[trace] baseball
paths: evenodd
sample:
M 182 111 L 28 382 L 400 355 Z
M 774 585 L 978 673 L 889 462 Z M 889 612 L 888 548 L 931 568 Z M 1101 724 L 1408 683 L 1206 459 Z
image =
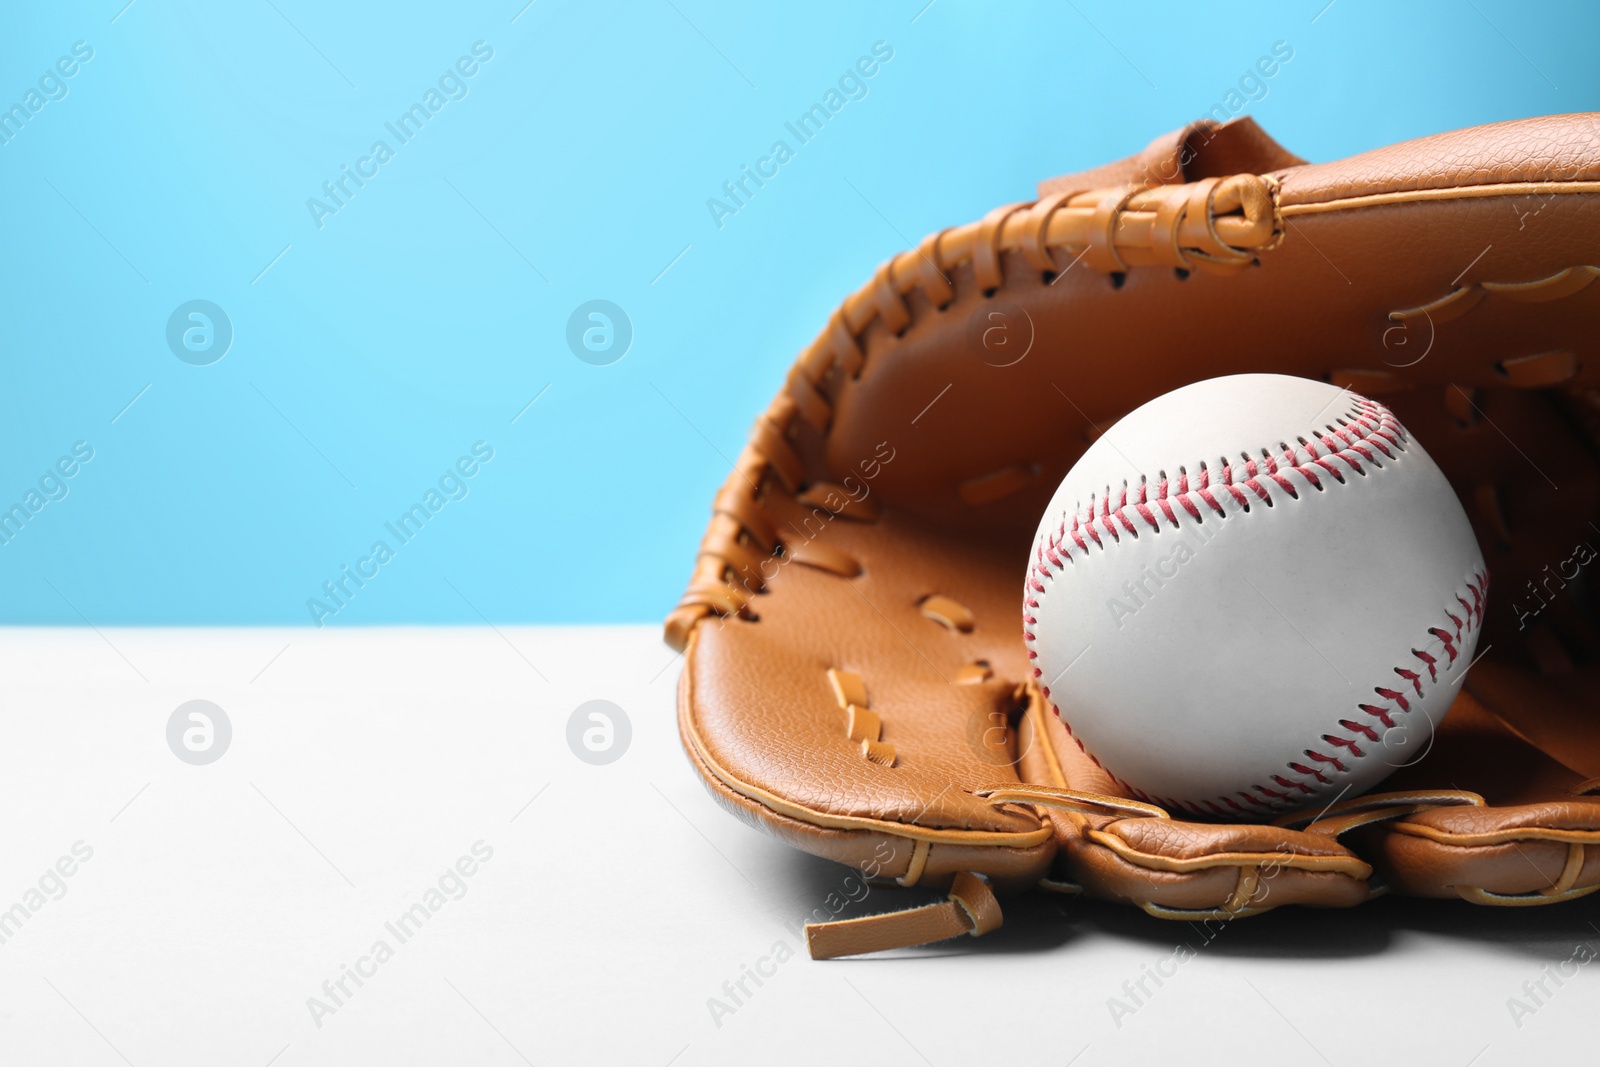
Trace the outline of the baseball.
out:
M 1091 446 L 1061 483 L 1040 523 L 1029 563 L 1024 602 L 1025 641 L 1036 681 L 1078 746 L 1136 797 L 1206 817 L 1254 818 L 1354 797 L 1425 754 L 1473 658 L 1485 607 L 1487 571 L 1473 532 L 1447 479 L 1386 406 L 1325 383 L 1272 374 L 1244 374 L 1198 382 L 1154 399 L 1120 420 Z

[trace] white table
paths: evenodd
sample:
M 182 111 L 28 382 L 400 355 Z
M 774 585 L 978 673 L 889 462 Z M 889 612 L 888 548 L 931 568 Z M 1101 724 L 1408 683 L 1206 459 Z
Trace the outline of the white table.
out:
M 1011 902 L 1001 932 L 886 958 L 812 963 L 789 926 L 845 883 L 846 869 L 794 852 L 723 814 L 699 785 L 679 748 L 672 717 L 678 664 L 653 627 L 368 630 L 8 630 L 0 641 L 0 798 L 7 828 L 0 856 L 0 908 L 23 907 L 0 927 L 0 1062 L 8 1065 L 606 1063 L 1110 1064 L 1131 1062 L 1368 1064 L 1577 1063 L 1592 1045 L 1600 966 L 1553 980 L 1582 943 L 1600 947 L 1596 898 L 1550 909 L 1502 910 L 1390 900 L 1345 913 L 1286 910 L 1237 923 L 1206 942 L 1197 928 L 1072 899 Z M 609 766 L 582 763 L 566 745 L 567 717 L 589 699 L 613 700 L 632 719 L 631 747 Z M 168 747 L 166 725 L 177 706 L 199 698 L 223 707 L 234 732 L 226 753 L 208 766 L 183 763 Z M 402 940 L 387 929 L 480 840 L 493 853 Z M 762 960 L 769 977 L 735 1005 L 722 987 Z M 368 973 L 335 1001 L 322 989 L 348 966 Z M 1157 967 L 1173 975 L 1133 1000 L 1124 988 Z M 914 899 L 875 890 L 860 911 Z M 1543 980 L 1548 994 L 1535 1003 L 1523 985 Z M 1180 942 L 1193 949 L 1179 967 L 1169 962 Z M 381 963 L 369 953 L 380 939 L 393 951 Z M 1534 1010 L 1513 1020 L 1509 997 Z M 735 1008 L 713 1019 L 710 997 Z M 313 1020 L 312 996 L 334 1009 Z

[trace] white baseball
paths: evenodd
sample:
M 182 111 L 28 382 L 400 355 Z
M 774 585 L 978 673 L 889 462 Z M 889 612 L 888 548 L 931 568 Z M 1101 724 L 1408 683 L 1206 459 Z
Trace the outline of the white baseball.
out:
M 1135 795 L 1174 809 L 1215 817 L 1250 818 L 1353 797 L 1425 754 L 1474 654 L 1483 617 L 1488 574 L 1471 527 L 1446 477 L 1385 406 L 1329 384 L 1280 375 L 1247 374 L 1202 381 L 1161 396 L 1124 417 L 1091 446 L 1059 486 L 1039 526 L 1025 590 L 1025 641 L 1037 681 L 1079 746 Z

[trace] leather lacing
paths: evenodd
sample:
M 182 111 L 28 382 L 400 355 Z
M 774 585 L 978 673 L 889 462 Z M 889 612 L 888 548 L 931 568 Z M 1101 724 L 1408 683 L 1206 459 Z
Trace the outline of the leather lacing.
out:
M 1277 246 L 1283 235 L 1275 180 L 1268 176 L 1240 175 L 1177 185 L 1054 193 L 1035 202 L 999 207 L 975 223 L 940 231 L 886 262 L 869 283 L 847 298 L 790 371 L 783 391 L 755 424 L 749 441 L 717 498 L 688 589 L 665 623 L 666 643 L 681 652 L 693 627 L 708 615 L 754 619 L 751 601 L 766 585 L 762 563 L 781 557 L 851 578 L 860 572 L 860 564 L 835 548 L 812 541 L 787 547 L 765 504 L 774 493 L 822 506 L 842 518 L 873 522 L 877 508 L 853 504 L 846 493 L 819 494 L 791 437 L 801 423 L 825 437 L 830 429 L 837 393 L 861 373 L 866 362 L 865 335 L 875 322 L 897 335 L 914 324 L 905 296 L 919 289 L 932 307 L 941 309 L 957 298 L 951 271 L 970 265 L 976 287 L 987 294 L 1022 278 L 1057 274 L 1077 263 L 1115 276 L 1137 266 L 1166 266 L 1182 271 L 1230 272 L 1247 267 L 1258 253 Z

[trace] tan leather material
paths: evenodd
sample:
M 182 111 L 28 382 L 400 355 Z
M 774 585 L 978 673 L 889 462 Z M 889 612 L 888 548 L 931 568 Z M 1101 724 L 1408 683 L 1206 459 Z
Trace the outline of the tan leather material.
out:
M 792 550 L 788 558 L 794 562 L 813 567 L 847 578 L 856 577 L 862 570 L 862 564 L 851 556 L 826 545 L 813 542 L 796 546 Z
M 1144 150 L 1122 160 L 1077 173 L 1046 180 L 1039 185 L 1040 200 L 1059 192 L 1134 184 L 1182 184 L 1207 178 L 1243 174 L 1260 174 L 1305 164 L 1304 160 L 1280 146 L 1247 115 L 1222 123 L 1206 119 L 1156 137 Z
M 1549 801 L 1541 804 L 1463 811 L 1431 811 L 1406 819 L 1394 828 L 1396 832 L 1403 832 L 1459 847 L 1467 847 L 1537 840 L 1570 843 L 1600 844 L 1600 804 L 1590 801 Z
M 835 697 L 836 702 L 842 707 L 848 709 L 853 705 L 865 708 L 869 706 L 869 698 L 863 682 L 859 674 L 834 668 L 828 668 L 826 675 Z
M 1184 162 L 1182 180 L 1191 183 L 1207 177 L 1219 177 L 1244 173 L 1260 174 L 1304 165 L 1307 161 L 1283 148 L 1247 115 L 1220 124 L 1207 120 L 1192 125 L 1183 132 L 1180 159 Z
M 1148 865 L 1158 869 L 1177 870 L 1191 869 L 1194 865 L 1251 865 L 1274 862 L 1303 869 L 1336 870 L 1363 879 L 1369 872 L 1367 866 L 1330 838 L 1268 825 L 1192 823 L 1173 820 L 1122 820 L 1101 831 L 1092 831 L 1094 838 L 1126 856 L 1146 856 Z
M 798 495 L 802 503 L 815 508 L 822 508 L 836 517 L 868 522 L 877 520 L 879 514 L 876 504 L 868 498 L 856 496 L 850 488 L 832 483 L 813 483 Z
M 1279 175 L 1283 180 L 1282 202 L 1285 207 L 1331 202 L 1369 196 L 1529 183 L 1535 186 L 1579 182 L 1600 182 L 1600 120 L 1592 115 L 1561 115 L 1504 122 L 1443 133 L 1370 151 L 1341 161 L 1312 167 L 1287 168 Z
M 1309 832 L 1336 838 L 1357 828 L 1421 813 L 1442 806 L 1484 806 L 1483 797 L 1465 791 L 1449 789 L 1384 792 L 1337 804 L 1321 813 L 1304 812 L 1296 816 L 1274 820 L 1275 825 L 1300 826 Z
M 997 900 L 984 882 L 969 873 L 964 872 L 957 875 L 952 884 L 949 898 L 960 906 L 966 915 L 971 936 L 980 936 L 994 931 L 1002 926 L 1002 916 Z
M 990 681 L 993 677 L 993 670 L 985 663 L 980 662 L 976 663 L 963 664 L 952 679 L 952 684 L 965 685 L 981 684 Z
M 1285 905 L 1348 907 L 1365 902 L 1371 895 L 1367 882 L 1336 871 L 1311 871 L 1287 867 L 1263 867 L 1253 892 L 1241 906 L 1236 897 L 1240 876 L 1238 867 L 1218 866 L 1191 873 L 1154 870 L 1130 861 L 1116 853 L 1077 841 L 1063 847 L 1062 860 L 1073 872 L 1086 893 L 1099 898 L 1142 906 L 1152 903 L 1162 908 L 1219 913 L 1255 914 Z
M 1445 898 L 1460 897 L 1479 890 L 1501 896 L 1531 896 L 1533 903 L 1549 902 L 1547 891 L 1561 881 L 1571 855 L 1568 844 L 1538 841 L 1466 848 L 1448 845 L 1414 835 L 1385 834 L 1366 846 L 1374 857 L 1374 865 L 1393 890 L 1411 895 Z M 1590 889 L 1600 887 L 1600 849 L 1590 847 L 1571 888 Z M 1497 903 L 1489 900 L 1477 900 L 1481 903 Z
M 951 629 L 966 633 L 972 630 L 974 623 L 974 617 L 971 611 L 958 601 L 944 595 L 933 595 L 922 600 L 919 607 L 923 615 Z
M 917 841 L 886 830 L 829 828 L 786 816 L 725 786 L 698 757 L 684 730 L 684 718 L 680 701 L 679 728 L 691 761 L 715 801 L 741 821 L 793 847 L 863 871 L 874 884 L 922 885 L 940 889 L 949 885 L 957 873 L 981 868 L 987 871 L 992 885 L 1002 893 L 1017 893 L 1034 885 L 1047 874 L 1057 848 L 1053 836 L 1031 846 L 1010 848 L 974 847 L 947 841 L 934 846 L 927 839 Z
M 1581 898 L 1600 890 L 1600 886 L 1576 887 L 1558 892 L 1541 891 L 1536 893 L 1518 894 L 1495 894 L 1480 888 L 1465 888 L 1458 890 L 1459 895 L 1468 902 L 1491 906 L 1536 906 L 1542 904 L 1564 902 Z
M 847 706 L 847 736 L 856 741 L 879 741 L 882 735 L 882 723 L 876 714 L 865 708 L 854 704 Z
M 893 745 L 873 739 L 862 738 L 859 742 L 859 750 L 863 756 L 871 762 L 884 767 L 894 767 L 897 761 L 896 753 Z
M 1249 123 L 1201 124 L 1165 136 L 1131 159 L 1045 183 L 1039 203 L 1007 206 L 895 255 L 832 315 L 754 431 L 720 495 L 683 598 L 666 623 L 667 642 L 685 650 L 679 728 L 695 765 L 720 803 L 801 848 L 859 866 L 881 845 L 895 851 L 881 878 L 944 887 L 963 871 L 984 874 L 1000 895 L 1045 881 L 1169 914 L 1250 914 L 1286 903 L 1348 907 L 1383 889 L 1494 904 L 1561 901 L 1598 883 L 1594 801 L 1574 792 L 1600 773 L 1600 731 L 1594 727 L 1600 643 L 1590 585 L 1570 577 L 1584 546 L 1600 540 L 1600 147 L 1596 116 L 1575 114 L 1456 131 L 1328 164 L 1301 164 Z M 1381 787 L 1414 795 L 1335 812 L 1307 827 L 1222 825 L 1133 815 L 1026 788 L 1129 799 L 1032 700 L 1018 612 L 1031 532 L 1052 489 L 1101 429 L 1149 398 L 1199 379 L 1250 370 L 1295 374 L 1378 392 L 1446 472 L 1468 511 L 1493 576 L 1479 662 L 1425 758 Z M 999 313 L 1014 347 L 999 360 L 983 339 Z M 876 742 L 848 723 L 852 702 L 880 720 Z M 830 681 L 830 670 L 855 676 L 870 704 Z M 893 747 L 893 762 L 864 759 L 864 742 Z
M 1015 803 L 1077 812 L 1084 815 L 1141 818 L 1170 819 L 1170 814 L 1156 805 L 1104 794 L 1078 792 L 1061 788 L 1030 785 L 977 789 L 976 794 L 996 803 Z
M 1554 756 L 1579 776 L 1600 776 L 1600 709 L 1596 705 L 1596 694 L 1600 689 L 1600 680 L 1593 667 L 1570 667 L 1557 674 L 1531 674 L 1504 663 L 1487 661 L 1469 677 L 1468 691 L 1492 708 L 1507 726 L 1540 750 Z
M 985 883 L 970 873 L 962 872 L 955 877 L 948 899 L 944 902 L 901 911 L 805 926 L 808 950 L 812 958 L 821 960 L 928 944 L 965 934 L 977 937 L 999 928 L 1003 924 L 999 903 Z

